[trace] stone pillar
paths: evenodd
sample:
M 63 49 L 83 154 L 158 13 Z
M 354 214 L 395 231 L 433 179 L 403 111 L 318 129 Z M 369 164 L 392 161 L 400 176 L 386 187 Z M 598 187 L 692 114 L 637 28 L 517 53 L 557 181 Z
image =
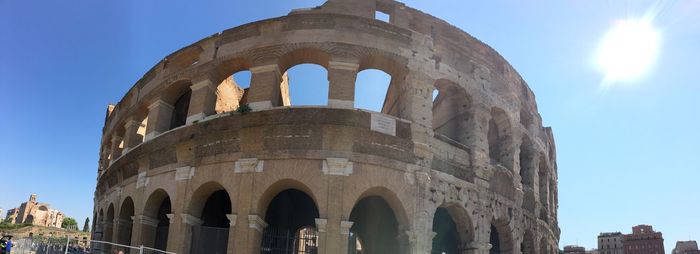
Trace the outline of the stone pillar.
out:
M 155 241 L 156 229 L 160 220 L 144 215 L 135 216 L 134 230 L 134 234 L 132 236 L 132 245 L 143 245 L 147 247 L 154 247 Z
M 186 120 L 186 124 L 190 124 L 196 121 L 201 120 L 208 116 L 216 114 L 215 110 L 217 97 L 216 92 L 216 87 L 209 79 L 205 79 L 198 82 L 191 86 L 192 94 L 190 100 L 188 112 L 188 116 Z
M 241 252 L 244 253 L 260 253 L 260 248 L 262 237 L 264 230 L 268 225 L 264 220 L 257 215 L 248 215 L 249 228 L 248 233 L 248 238 L 251 244 L 250 248 L 251 252 Z
M 190 253 L 193 240 L 192 235 L 193 227 L 200 226 L 204 223 L 201 219 L 196 217 L 189 214 L 183 214 L 180 214 L 182 219 L 180 226 L 180 239 L 177 240 L 180 241 L 181 247 L 178 253 L 184 253 L 182 254 Z M 196 253 L 191 253 L 194 254 Z
M 328 106 L 335 108 L 354 108 L 355 83 L 359 67 L 358 63 L 351 63 L 330 61 L 328 71 L 329 89 Z
M 141 127 L 141 123 L 132 119 L 129 119 L 124 126 L 125 129 L 123 153 L 125 153 L 139 144 L 143 141 L 143 137 L 137 133 L 138 129 Z
M 111 142 L 111 154 L 110 163 L 112 163 L 118 159 L 121 155 L 122 154 L 122 150 L 120 147 L 120 145 L 122 141 L 122 137 L 117 135 L 118 134 L 114 134 L 112 137 Z
M 253 111 L 256 111 L 268 109 L 274 106 L 280 105 L 281 97 L 281 91 L 280 86 L 282 78 L 279 68 L 275 63 L 270 65 L 258 66 L 250 68 L 252 74 L 250 88 L 250 94 L 247 100 L 249 105 Z
M 326 251 L 327 239 L 327 224 L 328 220 L 326 219 L 320 218 L 316 218 L 315 220 L 317 232 L 318 239 L 317 240 L 317 244 L 318 254 L 333 253 L 338 253 L 336 252 L 330 252 Z
M 146 135 L 143 141 L 147 141 L 153 138 L 170 129 L 172 114 L 174 107 L 171 105 L 159 99 L 153 103 L 148 107 L 149 111 L 148 116 L 148 123 L 146 131 Z
M 338 247 L 339 252 L 336 253 L 348 253 L 348 246 L 350 234 L 350 230 L 354 222 L 350 221 L 341 221 L 340 224 L 339 230 L 340 241 Z M 327 252 L 330 253 L 332 252 Z
M 177 241 L 183 240 L 185 240 L 180 237 L 182 236 L 177 235 L 180 230 L 180 224 L 176 219 L 175 214 L 166 214 L 167 217 L 169 221 L 168 236 L 167 245 L 166 250 L 170 252 L 174 252 L 178 249 L 178 245 Z
M 228 235 L 227 248 L 227 252 L 231 252 L 235 250 L 236 245 L 235 244 L 235 237 L 236 233 L 235 232 L 235 228 L 237 220 L 237 214 L 226 214 L 227 219 L 228 218 L 230 226 L 229 227 Z

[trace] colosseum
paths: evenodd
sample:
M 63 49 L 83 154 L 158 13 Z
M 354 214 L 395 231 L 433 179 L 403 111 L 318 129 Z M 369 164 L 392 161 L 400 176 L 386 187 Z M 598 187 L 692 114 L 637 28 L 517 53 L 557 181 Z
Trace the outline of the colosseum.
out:
M 140 245 L 178 253 L 457 253 L 484 254 L 507 253 L 557 253 L 560 232 L 557 220 L 557 166 L 552 128 L 543 127 L 533 93 L 519 74 L 492 48 L 444 21 L 392 0 L 329 0 L 319 7 L 293 10 L 286 16 L 253 22 L 214 34 L 167 56 L 138 80 L 116 105 L 109 107 L 104 124 L 94 205 L 94 239 L 134 246 Z M 326 106 L 291 106 L 287 70 L 301 64 L 316 64 L 327 70 L 328 90 Z M 372 69 L 391 76 L 380 112 L 357 108 L 356 86 L 373 85 L 356 82 L 359 72 Z M 240 87 L 231 76 L 244 70 L 251 73 L 249 88 Z

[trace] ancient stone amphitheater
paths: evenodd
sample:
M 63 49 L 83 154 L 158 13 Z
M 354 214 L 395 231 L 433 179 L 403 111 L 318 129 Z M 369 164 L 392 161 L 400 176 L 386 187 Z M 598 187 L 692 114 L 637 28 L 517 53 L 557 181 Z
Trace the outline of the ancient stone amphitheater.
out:
M 94 204 L 94 239 L 135 246 L 142 245 L 179 253 L 505 253 L 556 253 L 560 231 L 557 220 L 557 173 L 555 146 L 551 129 L 543 127 L 533 94 L 519 74 L 492 48 L 446 22 L 391 0 L 330 0 L 316 8 L 293 10 L 289 15 L 246 24 L 212 35 L 169 55 L 147 72 L 126 94 L 117 105 L 109 107 L 104 126 Z M 288 69 L 301 64 L 315 64 L 327 69 L 328 89 L 327 106 L 290 106 Z M 381 113 L 356 108 L 356 86 L 369 85 L 356 82 L 358 72 L 373 68 L 391 76 Z M 251 71 L 250 88 L 242 88 L 230 77 L 239 71 Z M 387 22 L 374 17 L 381 14 L 389 16 Z

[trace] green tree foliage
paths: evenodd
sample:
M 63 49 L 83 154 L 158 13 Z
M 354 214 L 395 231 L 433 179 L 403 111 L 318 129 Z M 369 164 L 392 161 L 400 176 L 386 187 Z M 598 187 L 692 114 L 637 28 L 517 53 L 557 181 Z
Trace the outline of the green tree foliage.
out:
M 70 217 L 65 217 L 63 221 L 61 227 L 67 229 L 77 229 L 77 223 L 75 219 Z
M 85 232 L 89 232 L 89 222 L 90 222 L 89 218 L 86 218 L 84 223 L 83 230 L 81 231 Z

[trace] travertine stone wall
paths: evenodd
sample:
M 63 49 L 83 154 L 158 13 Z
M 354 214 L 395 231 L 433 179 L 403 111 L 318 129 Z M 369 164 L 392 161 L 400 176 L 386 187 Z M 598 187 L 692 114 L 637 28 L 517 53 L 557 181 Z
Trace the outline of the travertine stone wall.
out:
M 552 128 L 543 127 L 532 91 L 518 74 L 494 49 L 441 20 L 391 0 L 330 0 L 318 8 L 295 10 L 285 16 L 242 25 L 213 35 L 173 53 L 154 66 L 126 94 L 120 103 L 108 109 L 103 133 L 95 199 L 95 239 L 150 246 L 157 245 L 157 228 L 167 227 L 167 250 L 190 254 L 193 229 L 207 223 L 202 213 L 207 199 L 223 189 L 230 199 L 230 213 L 225 216 L 228 223 L 228 253 L 259 253 L 269 206 L 278 194 L 288 189 L 300 190 L 314 201 L 318 214 L 313 227 L 318 233 L 318 253 L 347 253 L 354 223 L 353 209 L 368 197 L 378 197 L 389 206 L 396 228 L 397 253 L 430 253 L 437 234 L 433 225 L 437 210 L 446 210 L 456 226 L 460 253 L 556 253 L 560 233 L 557 220 L 557 165 Z M 306 63 L 318 64 L 328 71 L 329 90 L 327 106 L 291 107 L 287 69 Z M 358 71 L 375 68 L 392 76 L 381 113 L 356 109 L 355 83 Z M 231 78 L 231 74 L 246 70 L 251 71 L 250 89 L 241 89 Z M 389 23 L 374 18 L 377 11 L 391 15 Z M 253 112 L 234 112 L 245 103 Z M 167 199 L 170 206 L 166 215 L 160 209 Z M 500 239 L 495 247 L 492 235 Z

